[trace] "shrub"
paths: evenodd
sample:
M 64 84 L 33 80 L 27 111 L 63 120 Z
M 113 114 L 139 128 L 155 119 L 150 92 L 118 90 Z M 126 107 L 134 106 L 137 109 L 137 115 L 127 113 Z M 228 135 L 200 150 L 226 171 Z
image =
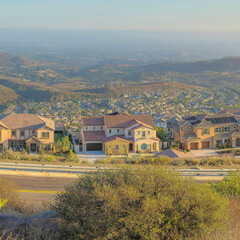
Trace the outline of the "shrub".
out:
M 225 178 L 221 181 L 214 184 L 212 184 L 212 187 L 222 194 L 224 195 L 235 196 L 240 196 L 240 170 L 236 170 L 238 171 L 234 171 L 230 172 L 228 176 L 224 177 Z
M 7 201 L 8 200 L 4 200 L 0 198 L 0 210 L 6 205 Z
M 74 153 L 70 148 L 68 156 L 66 157 L 66 161 L 71 162 L 79 163 L 77 162 L 79 162 L 79 158 L 76 153 Z
M 60 214 L 64 221 L 60 228 L 59 235 L 59 239 L 167 239 L 187 239 L 191 238 L 198 239 L 202 236 L 206 236 L 216 229 L 223 228 L 226 218 L 226 212 L 227 200 L 208 185 L 200 184 L 193 180 L 187 178 L 181 177 L 174 172 L 167 168 L 162 168 L 154 166 L 134 167 L 124 166 L 115 171 L 108 171 L 108 170 L 90 173 L 79 178 L 79 180 L 72 185 L 67 187 L 65 191 L 57 196 L 55 204 L 55 210 Z
M 19 154 L 15 152 L 11 149 L 7 149 L 6 152 L 6 158 L 14 160 L 20 160 L 20 158 Z

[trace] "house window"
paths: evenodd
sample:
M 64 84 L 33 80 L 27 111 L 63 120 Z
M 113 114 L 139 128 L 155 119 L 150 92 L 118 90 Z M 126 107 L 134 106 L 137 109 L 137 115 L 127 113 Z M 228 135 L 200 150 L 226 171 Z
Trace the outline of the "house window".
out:
M 111 148 L 111 145 L 109 145 L 109 148 Z
M 183 127 L 181 127 L 181 131 L 183 131 Z
M 109 133 L 111 133 L 111 129 L 109 129 Z
M 202 131 L 202 135 L 208 135 L 209 134 L 209 130 L 207 129 L 203 129 Z
M 141 150 L 146 150 L 147 148 L 147 146 L 144 142 L 141 146 Z
M 142 137 L 145 137 L 146 136 L 146 132 L 144 130 L 142 133 Z
M 119 131 L 121 130 L 117 129 L 117 133 L 119 133 Z
M 219 133 L 219 128 L 215 128 L 215 133 Z
M 16 136 L 16 130 L 12 130 L 12 136 Z
M 131 130 L 128 130 L 128 136 L 131 136 Z
M 86 127 L 86 130 L 88 130 L 88 127 Z
M 117 150 L 119 150 L 119 145 L 116 145 L 115 148 Z
M 138 135 L 140 135 L 140 131 L 138 131 Z
M 150 133 L 150 131 L 148 131 L 148 136 Z
M 229 127 L 224 127 L 224 132 L 229 132 Z
M 95 127 L 93 127 L 93 130 L 95 130 Z
M 41 133 L 42 138 L 48 139 L 49 137 L 49 132 L 42 132 L 42 135 Z
M 35 130 L 32 130 L 32 134 L 35 135 Z
M 101 127 L 101 131 L 103 128 L 104 127 Z
M 51 144 L 44 144 L 43 147 L 45 151 L 50 151 L 51 149 Z
M 20 132 L 20 136 L 23 137 L 25 136 L 25 134 L 24 130 L 21 130 Z
M 238 127 L 234 126 L 233 129 L 236 129 Z

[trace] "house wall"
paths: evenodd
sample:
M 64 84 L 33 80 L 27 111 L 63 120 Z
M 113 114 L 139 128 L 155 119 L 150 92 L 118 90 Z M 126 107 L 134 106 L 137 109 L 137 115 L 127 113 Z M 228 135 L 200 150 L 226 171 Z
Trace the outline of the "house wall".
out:
M 54 143 L 54 131 L 50 130 L 47 128 L 43 128 L 38 130 L 37 131 L 37 138 L 44 141 L 44 143 Z M 42 138 L 42 132 L 49 132 L 49 138 Z
M 129 143 L 127 142 L 116 139 L 115 140 L 107 142 L 104 144 L 105 148 L 105 154 L 112 155 L 124 155 L 128 153 L 129 151 Z M 118 150 L 116 150 L 116 145 L 118 145 Z
M 107 128 L 105 131 L 106 136 L 108 137 L 118 135 L 125 135 L 124 129 L 122 128 Z M 111 129 L 111 133 L 110 134 L 109 129 Z
M 133 138 L 134 136 L 134 132 L 131 128 L 127 128 L 126 130 L 125 128 L 124 134 L 126 138 Z M 131 131 L 131 135 L 128 135 L 128 131 Z
M 138 149 L 139 152 L 149 152 L 150 150 L 153 151 L 159 151 L 161 147 L 161 145 L 159 141 L 151 139 L 141 139 L 137 141 L 135 141 L 134 145 L 135 143 L 135 151 L 136 153 Z M 147 149 L 143 150 L 141 148 L 142 144 L 146 144 L 147 145 Z M 156 150 L 154 150 L 153 146 L 154 142 L 156 145 Z M 151 148 L 150 146 L 151 144 Z
M 134 133 L 133 135 L 134 141 L 138 141 L 142 139 L 145 139 L 152 138 L 156 137 L 156 130 L 151 129 L 146 127 L 142 127 L 134 130 L 133 129 Z M 142 132 L 145 132 L 145 137 L 142 136 Z
M 105 129 L 104 125 L 96 125 L 94 126 L 84 126 L 83 129 L 85 131 L 104 131 Z

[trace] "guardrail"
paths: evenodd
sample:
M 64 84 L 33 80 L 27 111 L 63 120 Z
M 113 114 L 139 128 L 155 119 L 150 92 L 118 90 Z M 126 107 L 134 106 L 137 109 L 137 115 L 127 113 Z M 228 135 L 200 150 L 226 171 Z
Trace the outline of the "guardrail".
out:
M 96 167 L 83 166 L 61 165 L 38 164 L 34 164 L 12 163 L 0 162 L 0 170 L 20 171 L 29 172 L 46 172 L 59 173 L 80 174 L 85 174 L 91 171 L 97 171 L 106 169 L 113 170 L 115 169 L 113 168 L 101 167 L 96 166 Z M 235 171 L 238 169 L 179 169 L 171 168 L 175 171 L 184 176 L 190 176 L 207 177 L 205 176 L 212 177 L 220 177 L 228 175 L 229 171 Z

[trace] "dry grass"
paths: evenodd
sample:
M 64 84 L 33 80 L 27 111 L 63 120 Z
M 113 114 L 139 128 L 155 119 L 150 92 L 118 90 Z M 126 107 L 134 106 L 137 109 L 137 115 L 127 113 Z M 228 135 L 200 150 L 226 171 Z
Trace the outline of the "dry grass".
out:
M 226 229 L 222 230 L 219 230 L 215 232 L 208 237 L 206 238 L 201 239 L 204 240 L 239 240 L 240 238 L 240 198 L 238 199 L 234 199 L 234 198 L 229 200 L 229 220 L 227 224 Z

